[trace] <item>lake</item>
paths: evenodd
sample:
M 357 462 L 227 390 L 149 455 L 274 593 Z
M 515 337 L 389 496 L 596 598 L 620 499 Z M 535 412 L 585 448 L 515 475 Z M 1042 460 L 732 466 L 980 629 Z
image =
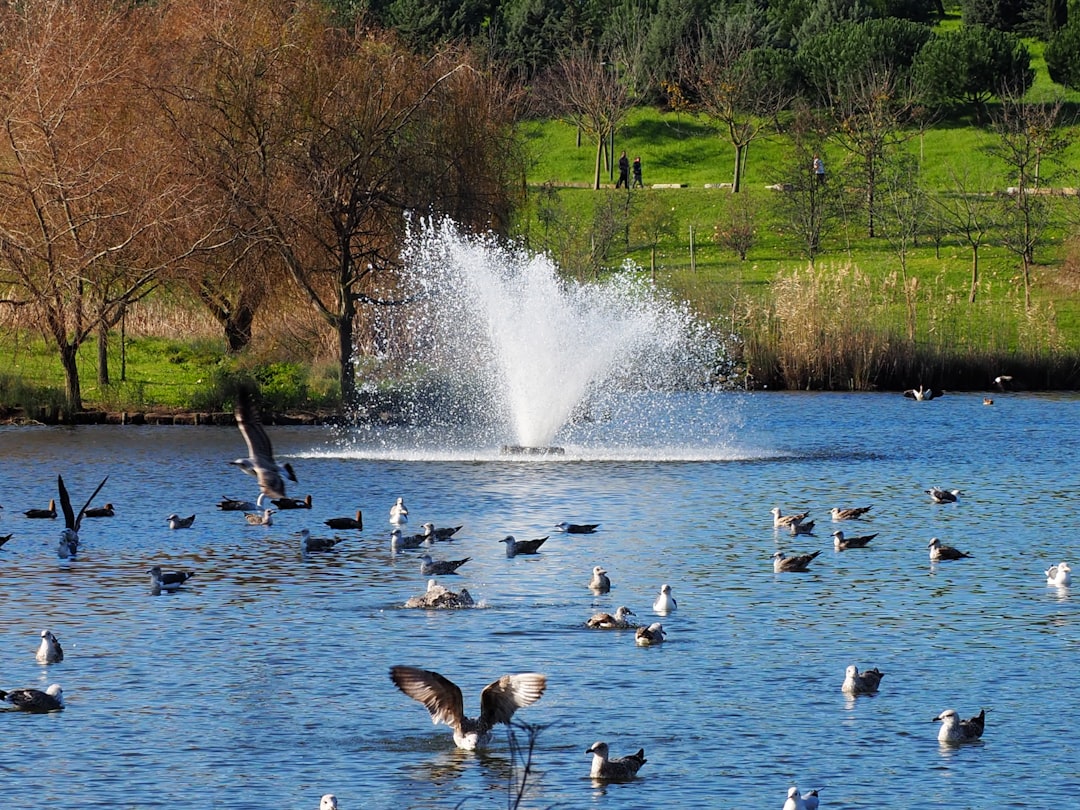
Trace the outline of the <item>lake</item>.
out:
M 448 730 L 389 682 L 389 666 L 405 664 L 436 670 L 463 687 L 467 714 L 477 714 L 481 688 L 505 672 L 546 672 L 548 691 L 515 719 L 540 726 L 524 807 L 782 807 L 788 786 L 821 790 L 822 808 L 1022 808 L 1063 806 L 1080 788 L 1080 752 L 1070 724 L 1080 702 L 1078 592 L 1046 586 L 1043 570 L 1063 560 L 1076 564 L 1080 489 L 1080 397 L 1059 395 L 952 395 L 921 404 L 894 394 L 758 393 L 638 396 L 560 434 L 565 456 L 507 458 L 442 431 L 268 427 L 279 458 L 293 462 L 300 480 L 289 495 L 313 494 L 314 509 L 280 512 L 272 527 L 248 527 L 241 515 L 215 509 L 222 495 L 255 499 L 255 482 L 225 462 L 245 453 L 237 429 L 205 427 L 0 427 L 1 533 L 15 535 L 0 551 L 0 688 L 64 686 L 66 710 L 48 715 L 0 713 L 0 773 L 6 807 L 317 808 L 322 793 L 336 793 L 342 808 L 506 808 L 512 759 L 502 731 L 485 753 L 458 751 Z M 410 509 L 409 534 L 426 522 L 464 528 L 433 556 L 472 560 L 442 584 L 468 588 L 481 607 L 454 611 L 406 610 L 402 603 L 425 590 L 416 551 L 390 552 L 388 509 L 400 495 Z M 60 472 L 78 508 L 105 474 L 110 477 L 96 503 L 113 502 L 116 518 L 83 520 L 79 558 L 60 561 L 55 549 L 62 520 L 28 520 L 20 513 L 54 498 Z M 636 648 L 632 631 L 594 631 L 583 626 L 593 612 L 627 605 L 648 624 L 653 598 L 670 582 L 679 610 L 662 619 L 668 641 L 655 648 Z M 644 748 L 648 762 L 630 784 L 593 785 L 585 750 L 601 739 L 619 756 Z M 330 552 L 301 556 L 293 532 L 306 527 L 322 535 L 322 520 L 360 509 L 366 525 Z M 948 707 L 967 718 L 988 709 L 983 741 L 958 748 L 939 747 L 933 718 Z M 879 694 L 849 699 L 839 689 L 849 663 L 886 672 Z M 771 507 L 813 513 L 815 534 L 793 538 L 772 528 Z M 197 572 L 177 593 L 152 595 L 146 571 L 152 565 Z M 773 574 L 770 556 L 777 550 L 821 553 L 805 574 Z M 34 661 L 39 631 L 47 626 L 61 639 L 67 658 L 45 668 Z M 501 541 L 508 533 L 524 540 L 551 534 L 539 555 L 506 559 Z M 926 548 L 932 536 L 972 554 L 971 559 L 931 564 Z M 839 526 L 849 535 L 879 534 L 865 550 L 833 551 L 831 533 Z M 874 505 L 865 519 L 833 525 L 829 508 Z M 594 564 L 610 572 L 612 593 L 596 597 L 586 586 Z M 561 521 L 602 523 L 594 535 L 564 535 L 551 528 Z M 935 505 L 924 492 L 932 485 L 963 490 L 956 504 Z M 198 514 L 192 530 L 169 531 L 166 516 Z

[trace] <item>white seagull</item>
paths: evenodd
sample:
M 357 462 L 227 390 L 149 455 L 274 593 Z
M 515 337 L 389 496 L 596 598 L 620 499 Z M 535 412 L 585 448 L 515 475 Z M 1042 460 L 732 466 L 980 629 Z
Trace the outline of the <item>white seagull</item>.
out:
M 290 463 L 282 465 L 275 461 L 271 442 L 263 426 L 253 399 L 253 388 L 244 384 L 237 392 L 235 415 L 238 426 L 247 446 L 249 456 L 229 462 L 239 467 L 245 472 L 257 478 L 260 489 L 260 494 L 256 502 L 260 507 L 265 499 L 286 498 L 285 477 L 296 483 L 297 479 Z
M 338 810 L 339 806 L 335 794 L 325 794 L 321 797 L 319 810 Z
M 403 498 L 399 497 L 391 508 L 389 522 L 399 526 L 408 523 L 408 510 L 404 503 Z
M 976 741 L 982 736 L 985 725 L 985 709 L 981 710 L 979 715 L 968 720 L 961 720 L 955 710 L 947 709 L 932 720 L 943 723 L 938 733 L 938 742 L 945 744 L 957 744 Z
M 504 675 L 487 685 L 481 693 L 479 717 L 473 718 L 465 717 L 462 692 L 458 686 L 438 673 L 409 666 L 395 666 L 390 669 L 390 679 L 404 694 L 424 704 L 431 716 L 434 724 L 445 723 L 452 729 L 455 742 L 459 748 L 470 750 L 486 746 L 490 739 L 493 726 L 500 724 L 508 724 L 517 709 L 532 705 L 540 699 L 546 687 L 546 675 L 533 672 Z
M 595 566 L 592 570 L 592 576 L 589 583 L 589 588 L 597 593 L 606 593 L 610 591 L 611 583 L 606 571 L 600 566 Z
M 73 510 L 68 492 L 64 484 L 62 476 L 58 474 L 58 490 L 65 521 L 65 527 L 61 532 L 57 551 L 60 558 L 72 558 L 76 556 L 80 540 L 78 532 L 83 518 L 89 505 L 100 491 L 108 479 L 108 475 L 103 479 L 77 515 Z
M 809 511 L 790 515 L 782 515 L 779 507 L 774 507 L 771 511 L 774 518 L 774 528 L 789 528 L 793 525 L 799 524 L 809 516 Z
M 936 486 L 924 491 L 930 496 L 934 503 L 941 504 L 956 502 L 962 493 L 959 489 L 946 490 Z
M 660 591 L 652 606 L 654 611 L 660 614 L 665 615 L 677 609 L 676 599 L 670 594 L 672 590 L 670 585 L 665 583 L 661 586 Z
M 191 528 L 194 522 L 196 516 L 193 514 L 187 517 L 180 517 L 178 514 L 174 513 L 168 516 L 167 521 L 170 529 L 174 530 Z
M 595 780 L 614 781 L 632 779 L 647 761 L 642 747 L 636 753 L 613 759 L 609 758 L 609 745 L 605 742 L 597 741 L 584 753 L 594 755 L 590 771 L 590 777 Z
M 1063 561 L 1057 565 L 1050 568 L 1045 571 L 1048 585 L 1061 586 L 1071 586 L 1071 569 L 1067 562 Z
M 853 695 L 874 693 L 878 691 L 879 685 L 884 673 L 875 668 L 860 673 L 856 665 L 850 665 L 846 668 L 845 677 L 842 686 L 842 691 Z
M 62 661 L 64 657 L 63 650 L 56 636 L 49 629 L 43 629 L 40 633 L 41 641 L 36 653 L 36 660 L 41 664 L 56 663 Z

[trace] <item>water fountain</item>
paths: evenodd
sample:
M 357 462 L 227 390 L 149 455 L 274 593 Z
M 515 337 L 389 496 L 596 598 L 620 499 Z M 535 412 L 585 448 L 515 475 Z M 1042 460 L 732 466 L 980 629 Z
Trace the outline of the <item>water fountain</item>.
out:
M 494 443 L 510 455 L 548 455 L 562 452 L 555 440 L 562 428 L 602 421 L 626 391 L 691 389 L 705 385 L 718 356 L 716 345 L 685 307 L 670 302 L 644 282 L 632 266 L 601 284 L 583 284 L 562 279 L 550 258 L 498 242 L 493 236 L 465 236 L 452 222 L 424 222 L 412 228 L 403 256 L 417 303 L 409 308 L 411 323 L 404 331 L 412 338 L 402 376 L 438 376 L 450 393 L 422 417 L 430 422 L 445 418 L 434 412 L 451 399 L 457 411 L 453 427 L 458 430 L 462 421 L 473 421 L 467 441 L 489 446 Z

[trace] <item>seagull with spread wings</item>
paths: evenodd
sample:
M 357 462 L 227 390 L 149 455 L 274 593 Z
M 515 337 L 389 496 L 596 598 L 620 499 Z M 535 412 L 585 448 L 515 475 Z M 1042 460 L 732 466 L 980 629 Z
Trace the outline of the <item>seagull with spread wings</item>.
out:
M 58 547 L 58 555 L 62 558 L 72 558 L 76 556 L 79 544 L 79 536 L 78 532 L 88 507 L 100 491 L 108 479 L 108 475 L 103 479 L 77 514 L 73 510 L 68 492 L 65 486 L 62 476 L 58 474 L 58 491 L 65 522 L 65 527 L 61 532 Z
M 296 483 L 297 479 L 290 463 L 279 464 L 275 461 L 271 442 L 263 426 L 253 399 L 253 390 L 251 386 L 242 386 L 237 393 L 235 415 L 237 423 L 248 449 L 248 456 L 231 462 L 247 473 L 256 477 L 259 483 L 260 495 L 256 502 L 261 509 L 264 498 L 281 499 L 286 497 L 284 477 Z

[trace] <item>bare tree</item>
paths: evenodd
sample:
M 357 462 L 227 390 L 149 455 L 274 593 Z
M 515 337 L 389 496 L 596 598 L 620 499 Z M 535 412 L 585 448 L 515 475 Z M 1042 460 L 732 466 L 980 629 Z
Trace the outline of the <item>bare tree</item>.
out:
M 916 156 L 898 152 L 882 161 L 880 168 L 881 186 L 880 201 L 880 231 L 889 243 L 899 260 L 906 305 L 908 334 L 909 340 L 914 340 L 916 328 L 917 279 L 908 276 L 908 255 L 911 248 L 916 244 L 920 229 L 925 220 L 926 196 L 920 181 L 920 167 Z
M 947 227 L 965 241 L 971 250 L 971 280 L 969 292 L 969 302 L 975 304 L 979 280 L 979 251 L 994 224 L 993 199 L 988 190 L 974 181 L 966 170 L 961 173 L 951 171 L 952 187 L 950 193 L 934 195 L 933 199 L 937 206 Z

